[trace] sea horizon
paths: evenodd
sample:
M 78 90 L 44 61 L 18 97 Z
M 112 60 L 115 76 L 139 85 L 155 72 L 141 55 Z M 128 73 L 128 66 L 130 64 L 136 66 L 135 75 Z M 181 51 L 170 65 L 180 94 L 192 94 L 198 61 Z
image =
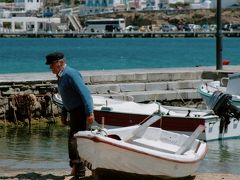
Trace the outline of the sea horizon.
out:
M 38 72 L 50 72 L 49 66 L 45 65 L 45 56 L 49 53 L 56 51 L 64 52 L 67 64 L 81 71 L 96 70 L 107 70 L 136 69 L 159 68 L 170 68 L 191 67 L 212 66 L 216 66 L 216 42 L 215 38 L 112 38 L 108 39 L 102 38 L 39 38 L 0 38 L 0 59 L 2 66 L 0 70 L 0 74 Z M 240 43 L 239 38 L 224 38 L 223 43 L 222 60 L 230 60 L 230 65 L 238 65 L 240 59 L 239 51 Z

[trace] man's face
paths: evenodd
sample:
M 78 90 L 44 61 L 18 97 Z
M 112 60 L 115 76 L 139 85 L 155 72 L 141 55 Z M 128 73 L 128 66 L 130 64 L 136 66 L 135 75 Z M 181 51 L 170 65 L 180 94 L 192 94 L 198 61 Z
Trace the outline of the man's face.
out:
M 51 64 L 50 63 L 50 68 L 52 71 L 52 73 L 57 75 L 61 70 L 63 66 L 62 65 L 62 61 L 60 60 L 55 62 Z

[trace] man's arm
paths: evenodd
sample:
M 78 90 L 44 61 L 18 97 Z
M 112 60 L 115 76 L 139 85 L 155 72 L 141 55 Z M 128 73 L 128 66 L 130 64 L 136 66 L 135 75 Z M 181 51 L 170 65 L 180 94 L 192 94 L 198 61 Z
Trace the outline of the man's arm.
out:
M 73 82 L 73 85 L 76 91 L 81 97 L 83 101 L 86 111 L 87 115 L 92 118 L 93 110 L 93 101 L 90 90 L 88 88 L 85 84 L 81 76 L 81 74 L 74 74 L 72 78 Z
M 67 125 L 68 125 L 67 116 L 67 111 L 65 107 L 62 107 L 61 120 L 62 124 Z

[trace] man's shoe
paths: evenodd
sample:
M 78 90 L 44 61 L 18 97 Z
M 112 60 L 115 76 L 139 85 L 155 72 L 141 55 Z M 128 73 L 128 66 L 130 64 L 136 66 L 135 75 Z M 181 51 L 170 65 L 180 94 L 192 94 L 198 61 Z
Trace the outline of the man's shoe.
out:
M 72 168 L 71 174 L 69 175 L 73 176 L 76 176 L 79 168 L 80 167 L 76 164 L 74 164 Z
M 76 177 L 81 178 L 81 177 L 85 177 L 85 170 L 81 170 L 83 171 L 78 171 Z
M 84 166 L 82 166 L 79 164 L 74 164 L 71 172 L 71 175 L 75 177 L 85 177 L 85 171 L 86 171 Z

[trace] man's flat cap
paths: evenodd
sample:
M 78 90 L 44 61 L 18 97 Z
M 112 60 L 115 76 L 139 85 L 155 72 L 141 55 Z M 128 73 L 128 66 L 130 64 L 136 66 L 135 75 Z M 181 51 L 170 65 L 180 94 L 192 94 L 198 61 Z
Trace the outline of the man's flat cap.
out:
M 64 54 L 60 52 L 55 52 L 48 54 L 46 57 L 46 63 L 45 64 L 49 65 L 55 62 L 64 58 Z

